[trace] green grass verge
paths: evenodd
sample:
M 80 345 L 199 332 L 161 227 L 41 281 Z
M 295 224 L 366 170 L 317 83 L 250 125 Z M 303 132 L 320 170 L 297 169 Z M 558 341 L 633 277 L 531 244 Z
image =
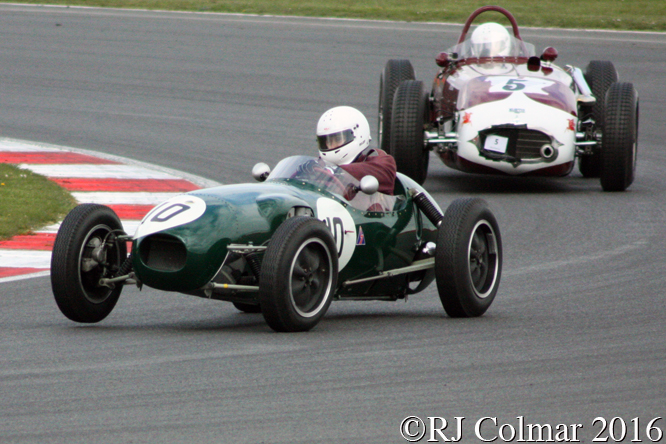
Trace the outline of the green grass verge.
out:
M 595 29 L 666 31 L 666 0 L 579 0 L 572 2 L 565 0 L 544 0 L 538 1 L 512 0 L 493 1 L 481 0 L 353 0 L 339 0 L 334 2 L 327 0 L 52 0 L 19 0 L 12 3 L 72 5 L 187 11 L 239 13 L 269 15 L 310 16 L 411 21 L 423 21 L 463 23 L 472 11 L 481 6 L 496 4 L 508 9 L 516 16 L 519 26 Z
M 65 190 L 53 182 L 44 177 L 11 165 L 0 163 L 0 240 L 19 234 L 25 234 L 49 224 L 59 222 L 76 204 L 75 199 Z

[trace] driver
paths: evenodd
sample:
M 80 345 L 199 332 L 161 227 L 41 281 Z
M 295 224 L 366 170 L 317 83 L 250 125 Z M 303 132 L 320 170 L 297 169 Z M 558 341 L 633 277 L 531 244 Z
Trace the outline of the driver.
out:
M 475 56 L 482 57 L 509 56 L 511 53 L 511 37 L 507 29 L 498 23 L 489 22 L 478 26 L 472 34 L 471 39 L 472 49 Z
M 396 164 L 394 158 L 381 149 L 369 147 L 371 138 L 369 124 L 364 115 L 356 109 L 348 106 L 340 106 L 328 110 L 320 118 L 318 122 L 316 132 L 321 158 L 338 166 L 360 181 L 366 175 L 373 175 L 379 182 L 379 192 L 392 196 L 396 175 Z

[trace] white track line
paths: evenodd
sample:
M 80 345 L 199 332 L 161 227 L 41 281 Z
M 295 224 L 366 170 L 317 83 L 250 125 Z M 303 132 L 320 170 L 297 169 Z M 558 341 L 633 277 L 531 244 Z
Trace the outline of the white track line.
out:
M 182 193 L 148 192 L 71 192 L 72 196 L 80 203 L 92 203 L 106 205 L 117 205 L 121 204 L 136 205 L 152 205 L 154 206 Z
M 170 176 L 169 178 L 179 178 L 187 180 L 203 188 L 215 187 L 222 185 L 220 182 L 209 179 L 177 170 L 131 159 L 95 151 L 88 150 L 64 146 L 19 140 L 0 137 L 0 152 L 6 147 L 8 147 L 7 151 L 26 151 L 30 152 L 43 151 L 50 151 L 71 152 L 78 153 L 109 160 L 117 162 L 121 164 L 144 168 L 149 171 L 156 172 L 160 172 Z
M 133 235 L 140 224 L 140 220 L 120 220 L 124 231 L 128 234 Z M 60 222 L 55 224 L 49 225 L 35 232 L 39 233 L 48 233 L 55 234 L 59 229 L 61 224 Z
M 35 250 L 24 250 L 0 249 L 0 267 L 25 268 L 50 268 L 51 251 Z
M 148 169 L 131 165 L 111 165 L 105 164 L 101 165 L 93 164 L 20 164 L 19 167 L 47 177 L 64 178 L 87 178 L 100 179 L 104 178 L 119 179 L 179 179 L 179 177 L 163 172 Z

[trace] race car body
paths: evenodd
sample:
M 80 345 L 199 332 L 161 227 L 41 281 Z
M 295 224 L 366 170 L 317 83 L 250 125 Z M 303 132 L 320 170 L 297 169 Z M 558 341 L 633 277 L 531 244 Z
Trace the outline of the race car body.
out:
M 414 258 L 407 258 L 401 253 L 422 242 L 436 241 L 436 227 L 426 219 L 419 227 L 413 215 L 413 207 L 406 194 L 396 196 L 374 193 L 370 196 L 360 192 L 348 200 L 343 197 L 348 186 L 360 186 L 359 182 L 341 169 L 334 180 L 323 172 L 299 172 L 298 168 L 316 159 L 305 156 L 295 156 L 280 163 L 264 183 L 231 185 L 196 191 L 176 197 L 157 206 L 145 217 L 134 236 L 133 252 L 133 270 L 144 285 L 163 290 L 206 294 L 207 284 L 217 277 L 220 282 L 230 284 L 256 282 L 251 274 L 234 278 L 234 269 L 227 271 L 221 265 L 231 250 L 263 250 L 280 224 L 288 218 L 299 216 L 313 217 L 323 222 L 332 234 L 338 259 L 338 278 L 341 282 L 377 275 L 377 261 L 381 259 L 385 268 L 390 269 L 410 264 Z M 397 279 L 386 279 L 386 289 L 374 288 L 377 295 L 398 297 L 405 293 L 404 283 Z M 338 295 L 367 295 L 368 283 L 340 287 Z M 411 189 L 418 185 L 404 176 L 401 180 Z
M 440 67 L 428 94 L 422 82 L 414 80 L 414 70 L 408 60 L 389 60 L 380 79 L 379 124 L 380 146 L 395 156 L 399 170 L 421 183 L 426 180 L 430 150 L 434 151 L 447 166 L 470 173 L 517 175 L 564 176 L 573 170 L 576 159 L 580 159 L 580 171 L 586 177 L 600 177 L 603 189 L 609 191 L 624 190 L 633 182 L 636 159 L 638 124 L 638 96 L 632 84 L 619 82 L 616 70 L 610 62 L 591 61 L 585 72 L 574 66 L 560 67 L 553 63 L 559 54 L 550 46 L 537 57 L 533 45 L 523 41 L 514 17 L 503 8 L 488 6 L 476 10 L 466 22 L 457 45 L 438 55 L 436 62 Z M 512 25 L 513 36 L 496 23 L 503 35 L 501 49 L 485 47 L 468 32 L 474 19 L 486 10 L 503 13 Z
M 277 331 L 307 331 L 317 324 L 333 300 L 398 300 L 421 291 L 436 279 L 442 305 L 450 316 L 481 316 L 495 298 L 501 276 L 502 248 L 499 226 L 487 204 L 480 199 L 458 199 L 449 206 L 445 215 L 424 189 L 408 177 L 398 173 L 393 194 L 378 193 L 378 181 L 370 175 L 359 181 L 341 168 L 317 158 L 298 156 L 282 160 L 271 172 L 267 164 L 257 164 L 252 173 L 261 183 L 230 185 L 189 192 L 162 203 L 148 213 L 132 236 L 124 232 L 116 214 L 104 205 L 79 205 L 63 221 L 54 245 L 51 275 L 54 297 L 64 315 L 77 322 L 99 322 L 112 311 L 124 285 L 130 284 L 231 302 L 243 312 L 261 312 L 269 325 Z
M 448 166 L 471 173 L 488 173 L 556 175 L 566 175 L 572 170 L 575 158 L 576 128 L 576 99 L 572 90 L 564 82 L 568 77 L 565 73 L 547 78 L 531 75 L 526 66 L 510 65 L 511 69 L 501 65 L 480 72 L 473 66 L 466 66 L 447 78 L 442 85 L 436 82 L 433 96 L 436 119 L 456 113 L 444 96 L 444 91 L 457 93 L 456 105 L 462 110 L 458 123 L 451 118 L 450 127 L 457 123 L 457 138 L 456 149 L 442 149 L 437 152 Z

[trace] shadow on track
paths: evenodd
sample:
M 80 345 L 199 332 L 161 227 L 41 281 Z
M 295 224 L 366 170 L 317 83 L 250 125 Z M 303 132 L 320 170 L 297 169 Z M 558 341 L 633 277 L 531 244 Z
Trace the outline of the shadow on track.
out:
M 453 171 L 439 170 L 431 172 L 424 186 L 431 193 L 448 193 L 453 192 L 457 193 L 492 194 L 552 194 L 578 192 L 602 192 L 600 184 L 598 179 L 589 179 L 574 175 L 559 177 L 527 177 L 492 175 L 482 175 L 461 173 Z

